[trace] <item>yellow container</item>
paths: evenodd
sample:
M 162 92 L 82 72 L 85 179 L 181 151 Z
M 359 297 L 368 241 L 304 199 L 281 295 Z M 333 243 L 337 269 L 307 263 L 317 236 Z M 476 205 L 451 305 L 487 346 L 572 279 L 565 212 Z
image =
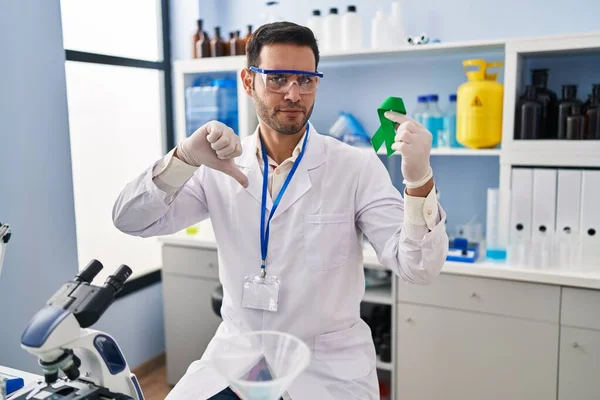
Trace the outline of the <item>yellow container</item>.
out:
M 464 146 L 475 149 L 484 148 L 492 148 L 501 143 L 502 131 L 503 85 L 496 81 L 498 73 L 488 73 L 487 68 L 498 68 L 504 66 L 502 61 L 489 63 L 482 59 L 463 60 L 463 66 L 469 81 L 459 86 L 457 93 L 457 141 Z M 479 67 L 473 71 L 468 67 Z

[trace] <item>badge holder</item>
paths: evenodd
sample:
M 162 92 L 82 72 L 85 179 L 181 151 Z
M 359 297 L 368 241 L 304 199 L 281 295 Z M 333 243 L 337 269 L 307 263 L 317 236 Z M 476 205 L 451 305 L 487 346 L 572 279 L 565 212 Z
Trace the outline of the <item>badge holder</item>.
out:
M 275 312 L 278 310 L 279 291 L 281 283 L 280 277 L 270 276 L 247 275 L 244 279 L 243 289 L 242 304 L 243 307 Z

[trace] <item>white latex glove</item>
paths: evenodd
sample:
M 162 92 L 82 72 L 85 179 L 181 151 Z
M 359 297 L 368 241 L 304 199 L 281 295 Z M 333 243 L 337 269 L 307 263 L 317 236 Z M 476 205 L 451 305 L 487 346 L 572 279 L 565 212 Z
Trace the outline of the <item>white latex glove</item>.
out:
M 176 152 L 176 157 L 189 165 L 198 167 L 202 165 L 222 172 L 234 178 L 244 187 L 248 187 L 248 179 L 236 165 L 234 159 L 242 154 L 242 150 L 240 138 L 235 134 L 231 128 L 220 122 L 216 121 L 210 121 L 198 129 L 193 134 L 178 145 Z
M 407 188 L 417 188 L 423 186 L 433 175 L 429 160 L 432 144 L 432 134 L 418 122 L 406 115 L 391 111 L 388 111 L 383 115 L 388 119 L 400 125 L 396 129 L 395 141 L 391 148 L 402 155 L 402 161 L 401 168 L 404 179 L 404 183 Z

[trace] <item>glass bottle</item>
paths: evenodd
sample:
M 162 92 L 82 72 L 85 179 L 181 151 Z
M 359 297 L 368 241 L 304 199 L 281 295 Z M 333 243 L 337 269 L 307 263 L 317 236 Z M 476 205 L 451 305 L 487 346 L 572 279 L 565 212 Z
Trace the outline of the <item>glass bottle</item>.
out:
M 540 124 L 540 135 L 539 139 L 557 139 L 557 123 L 558 119 L 557 110 L 557 97 L 555 93 L 547 88 L 548 78 L 548 69 L 532 69 L 532 84 L 536 90 L 536 98 L 541 104 L 542 108 L 542 112 Z
M 535 86 L 526 86 L 525 98 L 521 100 L 519 107 L 519 120 L 517 120 L 519 137 L 514 138 L 523 140 L 532 139 L 541 139 L 542 106 L 541 102 L 537 100 L 537 92 Z
M 244 38 L 244 42 L 247 43 L 251 37 L 253 32 L 252 28 L 254 27 L 251 25 L 247 25 L 247 33 L 245 37 Z
M 585 118 L 581 114 L 581 106 L 578 104 L 574 104 L 572 108 L 566 122 L 566 138 L 570 140 L 579 140 L 583 139 L 585 130 Z
M 220 57 L 226 55 L 226 49 L 225 42 L 221 36 L 221 29 L 217 26 L 215 29 L 215 35 L 210 42 L 211 46 L 211 51 L 212 57 Z
M 193 52 L 193 58 L 200 58 L 211 57 L 210 39 L 207 32 L 203 31 L 203 20 L 199 19 L 197 22 L 198 27 L 197 31 L 194 35 Z
M 244 40 L 241 36 L 241 32 L 239 31 L 240 30 L 236 31 L 235 52 L 236 55 L 245 55 L 246 53 L 245 48 L 245 44 L 246 44 Z
M 571 114 L 573 106 L 577 105 L 581 106 L 580 100 L 577 100 L 577 85 L 570 85 L 562 85 L 562 98 L 558 105 L 558 139 L 567 139 L 567 119 Z
M 592 140 L 600 140 L 600 85 L 594 85 L 593 93 L 589 105 L 585 110 L 585 129 L 584 138 Z

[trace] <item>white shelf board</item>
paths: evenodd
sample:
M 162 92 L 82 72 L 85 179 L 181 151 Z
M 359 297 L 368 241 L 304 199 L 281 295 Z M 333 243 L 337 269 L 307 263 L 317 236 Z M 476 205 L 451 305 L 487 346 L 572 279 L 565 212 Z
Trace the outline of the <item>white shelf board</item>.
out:
M 579 140 L 575 141 L 563 140 L 515 140 L 507 143 L 508 146 L 502 154 L 501 162 L 516 165 L 547 166 L 557 166 L 600 167 L 600 140 Z
M 390 305 L 393 303 L 392 298 L 392 290 L 391 285 L 389 286 L 376 287 L 370 288 L 366 288 L 364 297 L 363 302 L 375 304 L 381 304 Z
M 381 361 L 378 356 L 376 363 L 376 368 L 380 370 L 391 371 L 392 371 L 392 363 L 389 363 Z
M 499 157 L 501 154 L 501 149 L 480 149 L 458 148 L 432 148 L 431 152 L 431 156 L 492 156 Z M 385 155 L 387 150 L 383 147 L 376 152 L 381 155 Z M 394 156 L 400 155 L 396 151 L 393 155 Z M 367 148 L 365 149 L 371 150 L 371 148 Z
M 477 52 L 499 52 L 504 51 L 506 40 L 490 40 L 488 41 L 462 41 L 411 46 L 407 45 L 383 50 L 379 49 L 365 49 L 360 51 L 333 53 L 321 53 L 319 67 L 338 64 L 345 65 L 367 64 L 375 62 L 410 59 L 431 56 L 445 56 L 454 55 L 459 56 L 463 54 Z M 224 71 L 235 71 L 246 67 L 246 56 L 229 56 L 225 57 L 206 58 L 174 61 L 174 71 L 187 74 Z
M 504 51 L 506 41 L 502 40 L 493 40 L 479 41 L 463 41 L 439 43 L 434 43 L 423 45 L 404 45 L 386 49 L 364 49 L 360 51 L 329 53 L 322 53 L 321 56 L 320 66 L 326 67 L 330 65 L 347 65 L 366 64 L 385 61 L 397 61 L 427 57 L 436 56 L 461 56 L 468 53 L 479 52 L 500 52 Z

